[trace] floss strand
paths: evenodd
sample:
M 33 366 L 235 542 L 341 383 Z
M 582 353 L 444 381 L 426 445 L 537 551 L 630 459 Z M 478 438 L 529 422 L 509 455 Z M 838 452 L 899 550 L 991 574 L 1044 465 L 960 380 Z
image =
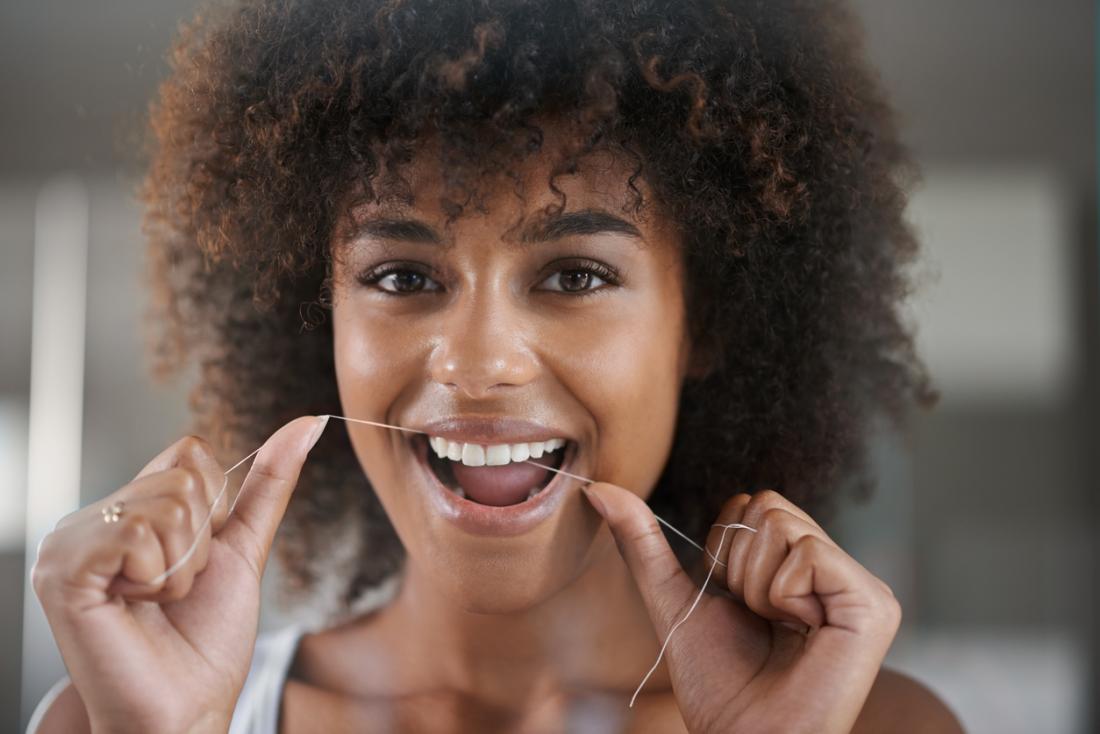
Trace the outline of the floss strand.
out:
M 666 636 L 654 663 L 642 679 L 630 700 L 629 707 L 633 706 L 644 685 L 659 666 L 673 634 L 693 613 L 701 600 L 710 577 L 718 565 L 727 565 L 718 558 L 728 531 L 732 529 L 744 529 L 756 533 L 755 529 L 741 523 L 721 524 L 716 523 L 712 527 L 723 527 L 716 553 L 700 545 L 662 518 L 654 514 L 657 521 L 712 559 L 712 563 L 699 591 L 685 615 L 672 626 Z M 215 509 L 226 493 L 230 474 L 259 452 L 260 446 L 224 472 L 224 481 L 194 539 L 185 553 L 173 564 L 149 583 L 153 586 L 158 586 L 187 563 L 194 553 L 203 534 L 210 523 Z M 326 414 L 317 417 L 327 420 L 334 418 L 345 422 L 363 424 L 421 434 L 428 432 L 410 428 L 362 419 Z M 595 480 L 548 466 L 532 460 L 524 462 L 591 484 Z M 232 514 L 240 497 L 239 491 L 227 513 Z

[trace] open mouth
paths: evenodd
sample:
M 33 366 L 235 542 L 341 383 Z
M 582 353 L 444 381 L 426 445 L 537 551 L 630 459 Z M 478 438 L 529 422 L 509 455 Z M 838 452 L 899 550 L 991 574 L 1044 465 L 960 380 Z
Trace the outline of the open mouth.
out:
M 486 465 L 475 448 L 473 460 L 469 451 L 463 456 L 457 456 L 452 444 L 452 450 L 448 455 L 446 443 L 429 445 L 428 436 L 418 435 L 413 439 L 421 444 L 417 448 L 426 452 L 427 465 L 442 485 L 458 496 L 476 504 L 500 507 L 521 504 L 538 496 L 552 481 L 556 472 L 528 462 L 523 458 L 523 453 L 514 453 L 509 457 L 496 456 Z M 556 446 L 542 445 L 542 451 L 531 451 L 528 458 L 556 470 L 562 468 L 567 452 L 573 448 L 573 441 L 561 440 Z

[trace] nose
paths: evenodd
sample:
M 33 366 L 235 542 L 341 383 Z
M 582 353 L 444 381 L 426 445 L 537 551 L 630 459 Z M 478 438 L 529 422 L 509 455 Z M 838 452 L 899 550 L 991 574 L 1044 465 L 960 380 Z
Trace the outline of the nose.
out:
M 439 325 L 440 331 L 430 358 L 429 371 L 433 380 L 462 393 L 471 399 L 482 399 L 505 387 L 525 385 L 536 378 L 539 368 L 538 359 L 528 344 L 529 321 L 524 319 L 522 310 L 509 303 L 506 297 L 483 292 L 479 294 L 467 294 L 454 303 L 440 316 Z

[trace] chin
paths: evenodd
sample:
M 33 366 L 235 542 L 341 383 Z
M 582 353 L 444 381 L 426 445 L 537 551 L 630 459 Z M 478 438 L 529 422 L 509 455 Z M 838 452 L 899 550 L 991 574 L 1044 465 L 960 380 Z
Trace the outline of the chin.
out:
M 454 602 L 455 606 L 471 613 L 486 614 L 509 614 L 527 611 L 547 603 L 581 577 L 592 563 L 593 538 L 599 525 L 584 514 L 579 496 L 563 514 L 579 516 L 546 529 L 556 531 L 521 539 L 515 538 L 508 541 L 468 538 L 456 533 L 434 533 L 425 552 L 410 552 L 409 562 L 418 563 L 432 579 L 438 589 Z

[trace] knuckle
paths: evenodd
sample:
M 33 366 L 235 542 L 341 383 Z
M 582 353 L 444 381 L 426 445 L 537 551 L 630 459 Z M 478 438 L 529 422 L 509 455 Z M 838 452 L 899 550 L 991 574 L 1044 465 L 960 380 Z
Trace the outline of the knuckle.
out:
M 169 475 L 173 490 L 182 496 L 189 497 L 197 496 L 203 489 L 203 480 L 199 472 L 190 467 L 182 466 L 176 466 L 166 472 Z
M 32 566 L 30 573 L 30 580 L 32 588 L 41 599 L 47 590 L 54 585 L 54 581 L 57 575 L 56 566 L 48 560 L 44 560 L 40 553 L 39 557 Z
M 200 503 L 205 501 L 206 497 L 205 483 L 201 475 L 196 471 L 192 469 L 185 469 L 186 473 L 186 478 L 178 486 L 177 490 L 180 496 L 185 502 L 192 503 Z
M 759 522 L 762 515 L 772 508 L 781 506 L 782 502 L 785 501 L 779 493 L 769 489 L 765 489 L 753 493 L 744 511 L 743 518 L 743 522 L 755 526 Z
M 769 488 L 758 491 L 754 496 L 755 502 L 766 507 L 775 507 L 780 506 L 787 501 L 778 491 Z
M 887 592 L 878 596 L 877 606 L 881 614 L 886 621 L 896 622 L 900 622 L 902 615 L 902 608 L 900 603 L 887 586 Z
M 170 488 L 176 490 L 180 487 L 195 480 L 191 469 L 181 466 L 174 466 L 163 471 L 162 475 Z
M 177 530 L 186 529 L 190 527 L 191 506 L 187 500 L 177 495 L 168 495 L 164 497 L 158 513 L 160 518 L 170 529 Z
M 54 560 L 57 555 L 57 548 L 60 543 L 59 533 L 55 530 L 48 533 L 44 536 L 39 546 L 35 564 L 36 567 L 44 565 L 49 566 Z
M 64 528 L 77 522 L 87 514 L 86 508 L 82 508 L 70 512 L 62 516 L 56 523 L 53 532 L 55 532 Z
M 891 620 L 894 624 L 895 628 L 900 625 L 903 617 L 903 609 L 899 601 L 892 594 L 887 604 L 887 605 Z
M 213 457 L 213 450 L 209 443 L 204 439 L 197 435 L 191 434 L 181 438 L 175 445 L 176 451 L 178 455 L 194 459 L 200 459 L 208 457 Z
M 152 533 L 152 529 L 147 518 L 140 515 L 129 515 L 124 518 L 120 532 L 121 537 L 124 543 L 129 544 L 136 544 L 142 542 Z
M 189 434 L 181 439 L 184 449 L 190 453 L 194 453 L 207 454 L 211 453 L 211 448 L 209 443 L 202 437 L 196 434 Z
M 783 531 L 791 527 L 793 517 L 787 510 L 777 507 L 770 507 L 763 512 L 758 521 L 758 531 L 762 532 L 766 530 L 771 531 Z
M 819 556 L 823 550 L 825 544 L 818 537 L 812 534 L 807 534 L 798 538 L 791 546 L 791 555 L 797 555 L 800 562 L 804 562 L 815 558 Z
M 720 517 L 731 516 L 737 514 L 739 510 L 748 504 L 751 500 L 751 495 L 744 493 L 738 493 L 727 499 L 720 508 Z

